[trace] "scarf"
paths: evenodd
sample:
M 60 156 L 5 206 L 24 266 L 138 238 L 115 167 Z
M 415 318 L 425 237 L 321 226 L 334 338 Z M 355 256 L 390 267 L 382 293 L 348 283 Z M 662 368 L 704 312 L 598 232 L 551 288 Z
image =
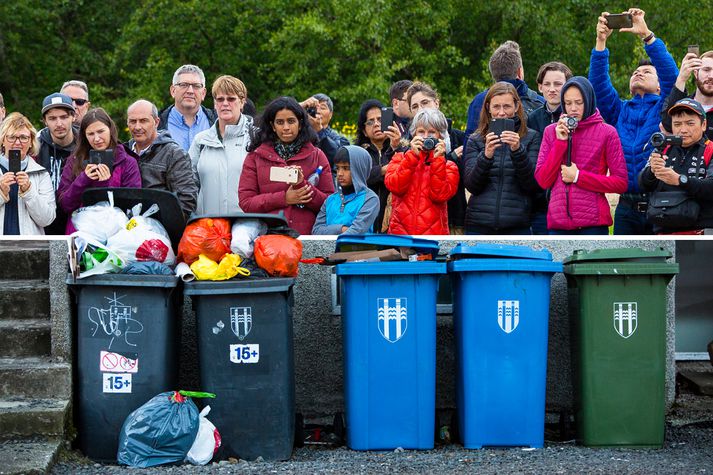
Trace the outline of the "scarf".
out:
M 276 152 L 282 159 L 286 161 L 295 156 L 301 149 L 303 145 L 303 141 L 299 139 L 287 144 L 277 141 L 274 146 Z

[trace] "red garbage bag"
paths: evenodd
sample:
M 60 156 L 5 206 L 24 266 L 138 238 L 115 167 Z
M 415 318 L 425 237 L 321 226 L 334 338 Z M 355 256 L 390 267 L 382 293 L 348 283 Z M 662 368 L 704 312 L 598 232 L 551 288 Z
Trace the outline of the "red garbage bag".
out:
M 270 275 L 276 277 L 296 277 L 298 274 L 298 265 L 302 255 L 303 244 L 300 241 L 289 236 L 281 235 L 265 235 L 257 238 L 254 243 L 254 258 L 259 267 L 266 271 Z
M 190 264 L 197 260 L 199 255 L 202 254 L 217 262 L 221 260 L 224 255 L 230 253 L 231 233 L 231 226 L 228 219 L 218 218 L 201 218 L 191 223 L 186 227 L 178 247 L 178 261 Z

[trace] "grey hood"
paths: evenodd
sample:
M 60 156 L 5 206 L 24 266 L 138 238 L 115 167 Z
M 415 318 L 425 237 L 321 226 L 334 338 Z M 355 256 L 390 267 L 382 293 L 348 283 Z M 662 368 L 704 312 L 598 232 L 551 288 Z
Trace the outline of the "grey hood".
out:
M 344 147 L 349 155 L 350 169 L 352 182 L 355 192 L 359 192 L 368 188 L 367 181 L 372 164 L 371 156 L 369 154 L 363 147 L 352 145 Z

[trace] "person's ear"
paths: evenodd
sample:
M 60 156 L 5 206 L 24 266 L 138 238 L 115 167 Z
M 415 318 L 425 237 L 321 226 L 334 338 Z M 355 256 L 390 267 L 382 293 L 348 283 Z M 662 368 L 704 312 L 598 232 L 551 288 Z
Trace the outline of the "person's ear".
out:
M 517 77 L 517 79 L 524 80 L 524 67 L 521 66 L 518 70 Z

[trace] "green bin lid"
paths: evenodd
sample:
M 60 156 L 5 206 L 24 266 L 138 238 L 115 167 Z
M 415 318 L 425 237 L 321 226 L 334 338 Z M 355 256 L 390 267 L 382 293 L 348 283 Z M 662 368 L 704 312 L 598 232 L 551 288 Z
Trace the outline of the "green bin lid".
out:
M 585 250 L 575 250 L 574 253 L 563 261 L 564 264 L 581 263 L 592 263 L 602 261 L 609 262 L 613 261 L 622 262 L 663 262 L 672 257 L 672 253 L 664 248 L 660 248 L 650 251 L 637 248 L 613 248 L 611 249 L 597 249 L 589 251 Z
M 564 260 L 564 273 L 574 275 L 631 275 L 662 274 L 671 275 L 679 273 L 679 265 L 675 263 L 668 263 L 667 259 L 672 258 L 672 253 L 664 248 L 660 248 L 653 250 L 645 250 L 637 248 L 617 248 L 613 249 L 578 250 Z

